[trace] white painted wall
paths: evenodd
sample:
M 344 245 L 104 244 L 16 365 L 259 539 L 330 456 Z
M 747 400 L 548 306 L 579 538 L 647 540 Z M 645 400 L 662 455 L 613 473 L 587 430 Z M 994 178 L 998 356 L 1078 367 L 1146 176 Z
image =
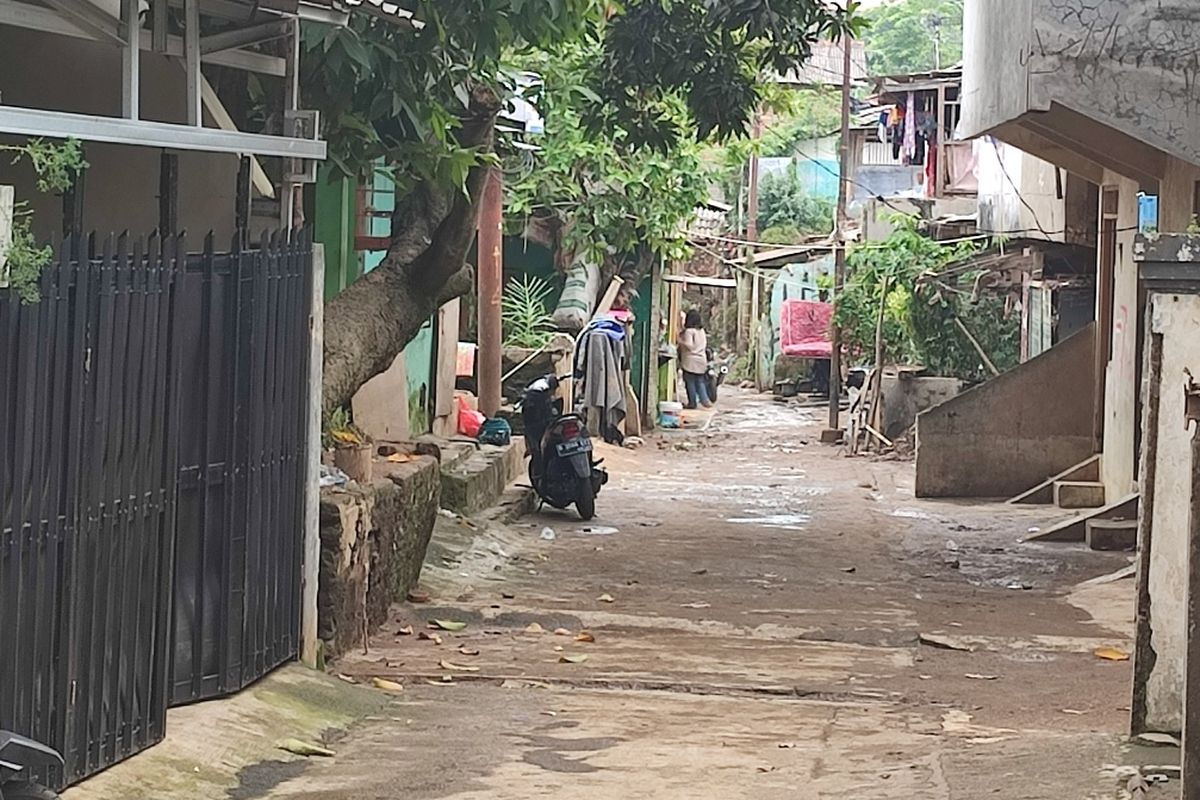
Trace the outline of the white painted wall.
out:
M 1061 242 L 1065 239 L 1066 217 L 1066 202 L 1058 197 L 1056 166 L 992 137 L 983 137 L 975 141 L 979 186 L 977 195 L 980 209 L 980 229 L 990 233 L 1015 235 Z
M 1157 658 L 1146 684 L 1147 728 L 1175 732 L 1181 729 L 1186 638 L 1186 594 L 1191 466 L 1190 437 L 1184 430 L 1183 370 L 1187 368 L 1200 376 L 1200 296 L 1159 294 L 1151 298 L 1151 332 L 1162 336 L 1162 363 L 1153 510 L 1151 519 L 1152 541 L 1147 581 L 1152 600 L 1150 644 Z
M 1119 188 L 1119 201 L 1116 264 L 1114 276 L 1112 339 L 1112 355 L 1106 369 L 1105 416 L 1102 477 L 1109 500 L 1116 500 L 1135 491 L 1135 464 L 1137 456 L 1134 450 L 1135 433 L 1139 423 L 1137 419 L 1137 362 L 1140 355 L 1137 348 L 1137 277 L 1138 267 L 1134 259 L 1134 241 L 1138 219 L 1138 183 L 1107 171 L 1104 185 Z

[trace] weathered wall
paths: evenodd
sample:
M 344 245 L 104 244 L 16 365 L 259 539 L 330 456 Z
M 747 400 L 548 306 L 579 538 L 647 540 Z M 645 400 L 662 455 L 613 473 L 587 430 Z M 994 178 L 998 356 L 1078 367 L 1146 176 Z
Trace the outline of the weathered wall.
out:
M 894 439 L 909 431 L 920 413 L 946 402 L 959 394 L 963 383 L 960 379 L 932 376 L 915 377 L 898 375 L 895 370 L 885 370 L 882 387 L 882 423 L 885 436 Z
M 962 138 L 971 138 L 990 131 L 999 125 L 1019 117 L 1028 109 L 1028 67 L 1026 59 L 1033 42 L 1033 8 L 1035 0 L 967 0 L 964 10 L 964 70 L 961 97 L 962 106 L 961 131 Z
M 1196 181 L 1200 181 L 1200 166 L 1175 158 L 1169 158 L 1167 172 L 1160 185 L 1159 196 L 1159 231 L 1165 233 L 1181 233 L 1187 231 L 1193 216 L 1199 209 L 1194 209 L 1194 194 Z
M 1094 325 L 1024 364 L 917 416 L 916 492 L 919 497 L 1012 497 L 1092 455 L 1092 414 L 1094 390 Z
M 1050 241 L 1063 241 L 1066 224 L 1066 201 L 1058 196 L 1055 166 L 992 137 L 984 137 L 975 141 L 978 169 L 979 228 L 984 232 L 1046 239 Z
M 419 456 L 407 464 L 375 463 L 376 478 L 371 485 L 322 490 L 320 519 L 321 553 L 318 598 L 318 632 L 326 648 L 326 656 L 334 657 L 362 643 L 364 632 L 373 632 L 387 619 L 389 607 L 417 584 L 440 503 L 440 473 L 438 460 L 430 456 Z
M 1146 729 L 1175 732 L 1180 731 L 1186 642 L 1186 591 L 1191 469 L 1190 438 L 1184 429 L 1182 378 L 1185 367 L 1200 376 L 1200 296 L 1159 294 L 1152 297 L 1150 305 L 1150 334 L 1161 338 L 1161 366 L 1158 395 L 1156 447 L 1145 456 L 1154 460 L 1153 500 L 1150 517 L 1143 525 L 1143 538 L 1148 524 L 1150 533 L 1149 561 L 1146 579 L 1151 603 L 1149 610 L 1151 660 L 1139 658 L 1139 680 L 1144 680 Z
M 1137 345 L 1137 265 L 1134 260 L 1134 242 L 1138 218 L 1138 183 L 1107 171 L 1104 185 L 1117 187 L 1119 191 L 1118 203 L 1116 268 L 1114 274 L 1112 337 L 1111 357 L 1107 365 L 1105 383 L 1105 415 L 1102 475 L 1108 497 L 1116 499 L 1136 491 L 1135 483 L 1137 411 L 1138 388 L 1137 381 L 1137 361 L 1139 357 Z
M 1047 110 L 1055 101 L 1165 152 L 1200 164 L 1200 114 L 1196 113 L 1195 83 L 1200 74 L 1200 7 L 1192 0 L 1035 0 L 1034 9 L 1035 46 L 1030 49 L 1029 72 L 1030 108 Z M 1008 14 L 1011 0 L 981 0 L 986 5 L 1002 6 Z M 1025 57 L 1019 50 L 1009 50 L 1012 60 Z

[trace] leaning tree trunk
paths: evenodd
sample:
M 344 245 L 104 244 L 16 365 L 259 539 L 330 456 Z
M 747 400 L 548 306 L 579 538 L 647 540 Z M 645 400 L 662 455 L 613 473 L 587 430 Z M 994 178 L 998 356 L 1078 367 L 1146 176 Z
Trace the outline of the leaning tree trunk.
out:
M 425 184 L 398 202 L 392 218 L 392 242 L 381 264 L 325 303 L 323 410 L 327 417 L 335 409 L 348 405 L 355 392 L 371 378 L 385 371 L 440 305 L 471 290 L 474 272 L 465 262 L 476 232 L 480 200 L 489 169 L 482 165 L 469 174 L 465 193 L 461 187 L 436 187 Z M 491 152 L 495 119 L 501 104 L 491 91 L 478 90 L 472 94 L 471 118 L 465 121 L 457 136 L 459 146 Z

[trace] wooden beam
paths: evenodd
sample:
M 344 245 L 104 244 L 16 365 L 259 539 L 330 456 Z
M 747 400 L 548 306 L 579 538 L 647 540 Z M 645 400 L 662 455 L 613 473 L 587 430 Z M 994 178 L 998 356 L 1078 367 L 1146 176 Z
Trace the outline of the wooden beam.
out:
M 73 23 L 85 31 L 93 38 L 119 46 L 125 43 L 120 34 L 120 21 L 86 0 L 45 0 L 46 4 Z

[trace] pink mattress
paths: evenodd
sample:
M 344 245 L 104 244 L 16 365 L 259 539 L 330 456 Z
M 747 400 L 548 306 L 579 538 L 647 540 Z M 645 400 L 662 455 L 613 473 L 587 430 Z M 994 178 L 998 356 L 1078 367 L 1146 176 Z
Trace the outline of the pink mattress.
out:
M 833 314 L 833 304 L 814 301 L 796 300 L 785 300 L 781 312 L 781 350 L 785 356 L 800 358 L 827 359 L 831 358 L 830 326 Z

